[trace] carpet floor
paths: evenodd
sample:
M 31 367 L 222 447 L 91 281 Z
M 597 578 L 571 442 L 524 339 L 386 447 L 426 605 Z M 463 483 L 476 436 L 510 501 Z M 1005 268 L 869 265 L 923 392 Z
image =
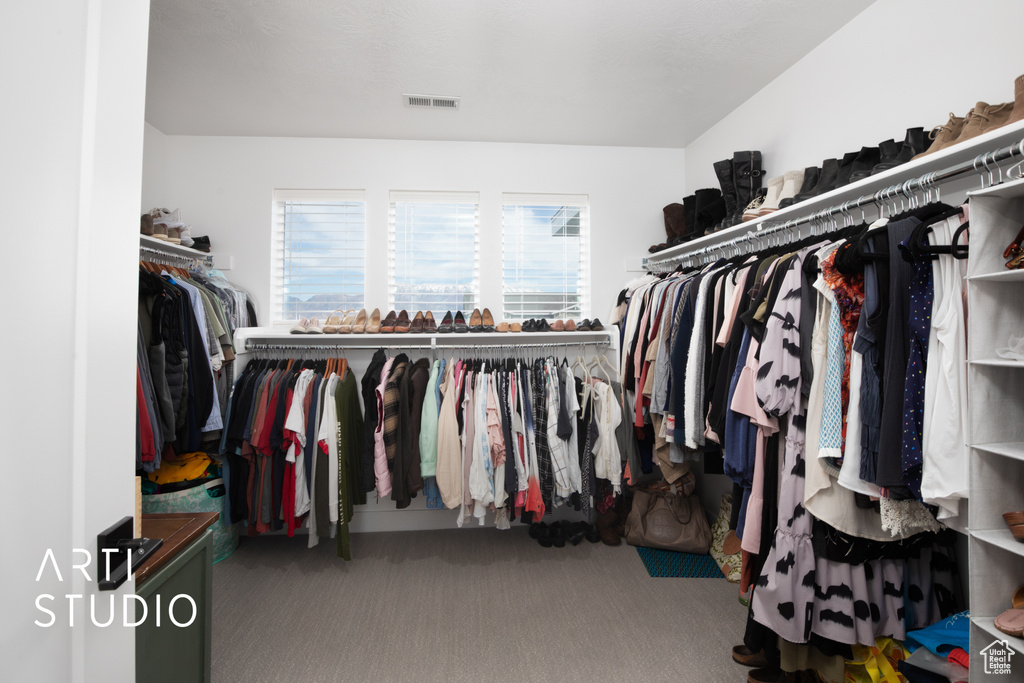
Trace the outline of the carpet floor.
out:
M 522 525 L 507 532 L 485 529 L 359 534 L 352 539 L 353 562 L 336 559 L 333 541 L 306 550 L 304 537 L 268 536 L 243 540 L 235 554 L 214 567 L 212 678 L 214 683 L 374 681 L 557 681 L 561 682 L 640 681 L 706 682 L 746 681 L 747 669 L 732 662 L 729 651 L 743 636 L 746 611 L 737 601 L 737 587 L 723 579 L 650 578 L 634 547 L 591 544 L 544 549 L 531 539 Z

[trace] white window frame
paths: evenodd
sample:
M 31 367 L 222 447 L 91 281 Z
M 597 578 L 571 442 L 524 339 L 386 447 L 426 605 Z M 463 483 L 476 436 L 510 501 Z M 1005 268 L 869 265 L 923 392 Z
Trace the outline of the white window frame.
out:
M 467 204 L 474 204 L 474 221 L 473 274 L 472 287 L 475 307 L 481 307 L 480 254 L 480 193 L 475 191 L 420 191 L 392 190 L 389 195 L 387 257 L 388 265 L 387 304 L 389 310 L 396 310 L 397 276 L 396 232 L 397 228 L 397 204 L 402 203 Z M 438 324 L 445 312 L 432 309 Z M 416 312 L 409 310 L 410 317 Z
M 366 235 L 366 190 L 324 189 L 274 189 L 272 208 L 271 300 L 270 319 L 274 326 L 286 326 L 294 322 L 284 318 L 284 289 L 286 269 L 285 226 L 285 203 L 290 202 L 309 201 L 338 202 L 359 202 L 363 204 L 363 245 L 362 249 L 363 267 L 363 290 L 364 304 L 367 292 L 366 259 L 367 240 Z
M 502 219 L 501 228 L 502 242 L 501 285 L 503 314 L 505 318 L 518 320 L 507 307 L 507 297 L 514 294 L 508 289 L 511 285 L 505 281 L 505 260 L 511 251 L 519 250 L 519 259 L 529 256 L 523 253 L 524 246 L 521 241 L 509 233 L 509 227 L 506 223 L 506 207 L 554 206 L 580 206 L 579 227 L 580 249 L 577 283 L 580 299 L 580 310 L 578 314 L 552 315 L 549 319 L 590 318 L 591 314 L 590 232 L 590 206 L 589 195 L 583 194 L 513 193 L 502 193 L 501 212 Z M 545 317 L 527 313 L 524 318 L 532 318 Z

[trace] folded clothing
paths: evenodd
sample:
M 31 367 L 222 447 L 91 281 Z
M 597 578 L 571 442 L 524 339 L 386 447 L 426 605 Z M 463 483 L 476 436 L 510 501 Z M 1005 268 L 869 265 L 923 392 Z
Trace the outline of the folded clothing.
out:
M 210 456 L 203 452 L 181 454 L 176 459 L 164 458 L 160 467 L 147 475 L 152 482 L 163 485 L 179 482 L 208 478 L 206 470 L 212 466 L 216 466 L 216 462 Z

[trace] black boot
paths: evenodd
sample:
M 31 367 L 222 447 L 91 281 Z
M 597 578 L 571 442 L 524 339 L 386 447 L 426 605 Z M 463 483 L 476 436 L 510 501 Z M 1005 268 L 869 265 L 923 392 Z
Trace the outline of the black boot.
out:
M 796 196 L 784 199 L 780 203 L 780 209 L 796 203 L 801 200 L 796 198 L 804 194 L 811 192 L 818 182 L 820 171 L 819 167 L 806 167 L 802 185 Z
M 851 152 L 844 155 L 839 163 L 839 167 L 833 189 L 844 186 L 850 182 L 850 176 L 853 171 L 853 163 L 860 152 Z
M 673 203 L 664 207 L 663 211 L 665 226 L 667 237 L 667 246 L 674 246 L 683 242 L 687 231 L 685 220 L 683 204 Z
M 817 182 L 812 190 L 806 193 L 799 193 L 795 198 L 796 202 L 801 202 L 811 198 L 825 193 L 834 189 L 837 178 L 839 167 L 839 161 L 833 158 L 824 160 L 822 163 L 821 171 Z
M 850 179 L 851 183 L 861 180 L 870 176 L 874 166 L 880 162 L 880 147 L 862 147 L 852 165 Z
M 684 197 L 683 201 L 684 211 L 684 220 L 686 227 L 686 232 L 683 241 L 688 241 L 700 236 L 700 234 L 697 230 L 696 205 L 697 206 L 696 194 Z
M 878 163 L 871 169 L 871 176 L 893 168 L 899 164 L 899 157 L 901 149 L 901 144 L 897 144 L 894 140 L 890 139 L 879 143 L 880 159 Z
M 713 230 L 717 231 L 730 226 L 729 221 L 730 217 L 734 214 L 736 208 L 737 200 L 735 179 L 732 160 L 728 159 L 714 163 L 714 169 L 720 185 L 723 199 L 725 203 L 726 211 L 726 215 L 724 219 L 714 226 Z
M 721 192 L 716 188 L 709 188 L 696 190 L 696 209 L 697 237 L 709 234 L 717 223 L 725 217 L 725 203 L 721 196 Z
M 926 150 L 930 142 L 927 138 L 927 135 L 921 127 L 907 129 L 905 138 L 900 149 L 897 159 L 897 165 L 901 165 L 908 162 L 915 156 Z
M 733 162 L 733 171 L 737 196 L 736 210 L 726 219 L 727 227 L 735 226 L 742 222 L 743 212 L 761 188 L 764 175 L 761 166 L 762 157 L 760 151 L 743 151 L 734 153 Z

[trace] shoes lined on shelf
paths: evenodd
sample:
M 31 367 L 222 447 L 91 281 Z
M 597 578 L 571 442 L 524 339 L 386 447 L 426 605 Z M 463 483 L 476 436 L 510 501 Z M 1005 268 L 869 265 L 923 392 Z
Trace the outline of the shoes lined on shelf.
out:
M 382 321 L 380 309 L 374 309 L 369 315 L 364 307 L 359 310 L 339 308 L 328 315 L 322 327 L 317 318 L 302 318 L 289 329 L 292 334 L 406 334 L 491 333 L 600 331 L 604 329 L 598 319 L 584 319 L 577 323 L 574 319 L 531 319 L 521 322 L 504 321 L 497 324 L 489 308 L 474 309 L 470 314 L 468 323 L 462 311 L 447 311 L 438 326 L 431 311 L 416 311 L 411 319 L 407 310 L 389 311 Z

